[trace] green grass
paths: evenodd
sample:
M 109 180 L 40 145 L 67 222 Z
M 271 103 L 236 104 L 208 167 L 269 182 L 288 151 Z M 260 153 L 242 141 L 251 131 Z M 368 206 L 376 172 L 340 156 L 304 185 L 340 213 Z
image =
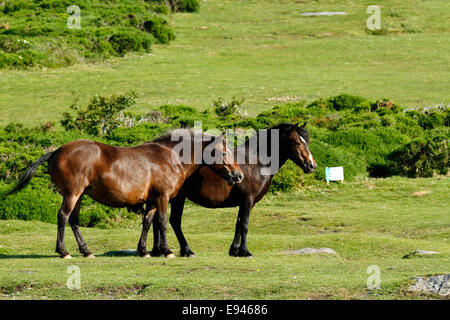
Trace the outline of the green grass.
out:
M 108 95 L 130 89 L 136 90 L 141 96 L 133 111 L 143 113 L 164 103 L 182 103 L 204 109 L 212 106 L 212 101 L 219 97 L 241 96 L 246 98 L 245 105 L 249 114 L 254 115 L 278 103 L 267 98 L 297 97 L 308 101 L 345 92 L 373 99 L 388 97 L 403 106 L 425 106 L 448 102 L 448 84 L 450 77 L 448 66 L 449 36 L 447 23 L 450 13 L 446 2 L 437 0 L 377 1 L 381 8 L 382 26 L 388 34 L 381 36 L 370 35 L 365 31 L 366 10 L 371 1 L 299 1 L 273 0 L 235 1 L 209 0 L 201 3 L 201 11 L 196 14 L 174 14 L 170 19 L 177 37 L 169 46 L 155 45 L 152 54 L 132 55 L 100 64 L 83 64 L 66 68 L 23 71 L 0 70 L 0 125 L 12 122 L 39 124 L 50 120 L 57 121 L 72 102 L 71 90 L 78 90 L 85 103 L 89 96 L 96 94 Z M 322 11 L 348 11 L 347 16 L 321 17 L 300 17 L 299 12 Z
M 97 259 L 86 259 L 77 254 L 77 246 L 69 227 L 66 244 L 75 259 L 62 261 L 53 253 L 56 234 L 56 225 L 32 221 L 28 222 L 11 220 L 0 222 L 0 299 L 56 299 L 234 299 L 396 299 L 439 298 L 408 293 L 407 289 L 412 277 L 450 272 L 450 223 L 447 205 L 450 186 L 450 179 L 442 177 L 427 179 L 406 179 L 402 178 L 372 179 L 306 188 L 299 192 L 268 196 L 252 210 L 248 245 L 255 258 L 231 258 L 226 255 L 233 236 L 236 208 L 212 210 L 188 204 L 183 221 L 186 236 L 197 255 L 196 259 L 180 258 L 173 259 L 108 256 L 111 251 L 135 248 L 140 234 L 139 218 L 129 220 L 120 228 L 103 230 L 82 228 L 82 232 L 90 248 L 97 255 Z M 301 256 L 285 253 L 302 247 L 330 247 L 340 255 Z M 381 270 L 381 290 L 366 289 L 367 269 L 371 265 L 378 265 Z M 69 290 L 65 285 L 68 277 L 67 270 L 68 265 L 77 265 L 81 271 L 81 290 Z M 417 249 L 440 251 L 440 255 L 423 258 L 401 259 L 404 255 Z M 169 243 L 176 252 L 178 248 L 173 232 L 169 229 Z M 415 191 L 432 191 L 422 196 L 412 196 Z

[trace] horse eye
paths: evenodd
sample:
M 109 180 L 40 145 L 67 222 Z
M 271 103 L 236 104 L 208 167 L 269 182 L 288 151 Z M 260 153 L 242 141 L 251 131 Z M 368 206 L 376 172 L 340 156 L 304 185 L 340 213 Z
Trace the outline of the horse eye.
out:
M 227 155 L 227 153 L 225 152 L 223 152 L 223 157 L 226 157 Z

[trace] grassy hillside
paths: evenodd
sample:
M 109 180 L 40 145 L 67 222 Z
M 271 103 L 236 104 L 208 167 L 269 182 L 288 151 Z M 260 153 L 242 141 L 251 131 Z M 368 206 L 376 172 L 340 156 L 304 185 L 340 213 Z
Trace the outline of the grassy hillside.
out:
M 33 124 L 56 119 L 71 102 L 71 90 L 78 90 L 85 103 L 92 94 L 111 94 L 131 88 L 143 93 L 133 111 L 143 113 L 164 103 L 182 103 L 205 109 L 218 97 L 242 96 L 246 98 L 246 107 L 249 114 L 254 115 L 284 100 L 293 99 L 312 100 L 345 92 L 364 96 L 373 99 L 388 97 L 405 107 L 434 105 L 448 102 L 448 83 L 450 79 L 448 67 L 449 37 L 447 23 L 450 13 L 445 1 L 432 0 L 380 1 L 384 35 L 373 35 L 366 32 L 367 6 L 371 1 L 288 1 L 284 0 L 242 1 L 207 0 L 201 3 L 202 9 L 196 14 L 178 13 L 169 17 L 177 38 L 170 46 L 156 45 L 150 55 L 132 56 L 100 64 L 84 64 L 56 70 L 52 69 L 27 71 L 0 71 L 0 125 L 18 121 Z M 346 16 L 322 17 L 301 17 L 299 12 L 323 11 L 348 11 Z
M 417 179 L 391 178 L 362 180 L 357 182 L 306 189 L 300 192 L 265 197 L 251 213 L 248 243 L 254 259 L 230 258 L 227 254 L 233 235 L 237 208 L 213 210 L 188 205 L 183 220 L 186 236 L 197 256 L 193 259 L 179 258 L 169 260 L 162 258 L 145 259 L 133 256 L 120 256 L 117 250 L 135 249 L 140 233 L 140 222 L 137 216 L 115 229 L 82 228 L 82 232 L 87 243 L 96 255 L 97 259 L 85 259 L 77 253 L 77 246 L 69 227 L 66 238 L 67 248 L 75 258 L 69 261 L 60 259 L 53 253 L 57 227 L 53 224 L 12 220 L 0 221 L 0 299 L 93 299 L 253 299 L 400 299 L 437 298 L 408 293 L 407 288 L 413 276 L 449 273 L 450 235 L 447 203 L 450 186 L 450 179 Z M 339 255 L 304 256 L 289 254 L 288 250 L 297 250 L 305 247 L 328 247 L 334 249 Z M 372 265 L 380 266 L 381 273 L 381 290 L 367 290 L 367 268 Z M 70 290 L 65 286 L 68 277 L 67 268 L 70 264 L 78 266 L 81 272 L 81 290 Z M 406 259 L 401 257 L 417 249 L 438 251 L 442 254 L 427 257 Z M 178 253 L 178 244 L 170 227 L 168 244 Z M 420 197 L 413 194 L 418 191 L 428 191 Z

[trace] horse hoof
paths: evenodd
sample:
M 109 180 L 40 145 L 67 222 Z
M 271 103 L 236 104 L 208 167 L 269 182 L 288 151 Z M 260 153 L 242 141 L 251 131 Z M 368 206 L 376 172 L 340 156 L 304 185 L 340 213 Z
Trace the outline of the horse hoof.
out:
M 169 254 L 165 256 L 167 259 L 172 259 L 177 257 L 172 253 Z
M 197 256 L 193 253 L 191 254 L 190 254 L 186 257 L 190 258 L 194 258 Z
M 86 258 L 94 258 L 96 257 L 92 254 L 88 254 L 90 255 L 86 256 Z
M 68 254 L 62 257 L 60 258 L 65 259 L 72 259 L 72 257 Z
M 151 258 L 151 255 L 148 253 L 143 256 L 141 257 L 146 258 Z

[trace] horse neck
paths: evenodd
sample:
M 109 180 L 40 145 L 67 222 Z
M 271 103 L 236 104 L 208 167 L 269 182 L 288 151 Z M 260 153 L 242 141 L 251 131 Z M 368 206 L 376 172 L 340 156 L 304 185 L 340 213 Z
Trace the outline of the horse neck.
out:
M 180 163 L 181 167 L 182 166 L 186 176 L 186 178 L 193 174 L 202 164 L 203 163 L 195 163 L 194 158 L 194 144 L 191 144 L 191 158 L 189 163 L 186 163 L 181 160 L 183 159 L 179 159 Z M 166 141 L 159 141 L 157 142 L 169 148 L 172 149 L 180 142 L 178 141 L 174 141 L 168 140 Z M 205 141 L 202 145 L 202 154 L 203 156 L 203 151 L 207 143 Z
M 260 142 L 259 132 L 249 139 L 247 140 L 240 146 L 235 149 L 236 150 L 243 147 L 245 148 L 245 164 L 240 166 L 256 166 L 260 168 L 270 168 L 270 164 L 262 164 L 258 155 L 257 159 L 256 164 L 249 164 L 250 153 L 256 151 L 259 156 L 259 140 Z M 283 147 L 282 149 L 282 144 L 278 141 L 279 145 L 277 146 L 279 151 L 278 154 L 278 163 L 279 165 L 276 171 L 270 177 L 272 180 L 273 175 L 277 173 L 280 168 L 285 164 L 288 159 L 285 151 Z M 266 150 L 271 150 L 271 139 L 266 139 Z M 256 143 L 249 140 L 256 139 Z M 272 129 L 267 129 L 268 132 Z M 253 149 L 256 145 L 256 150 Z

